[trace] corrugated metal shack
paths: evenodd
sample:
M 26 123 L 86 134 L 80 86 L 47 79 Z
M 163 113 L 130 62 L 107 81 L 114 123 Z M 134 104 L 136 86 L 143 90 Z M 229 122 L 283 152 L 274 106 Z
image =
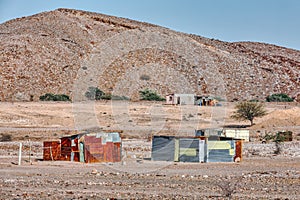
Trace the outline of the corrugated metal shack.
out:
M 82 162 L 88 163 L 103 162 L 121 162 L 121 139 L 119 133 L 113 132 L 115 133 L 97 133 L 79 134 L 60 138 L 60 141 L 45 141 L 44 145 L 43 160 L 60 160 Z
M 187 162 L 228 162 L 241 161 L 242 157 L 242 140 L 230 138 L 220 137 L 216 137 L 212 140 L 209 140 L 208 137 L 203 136 L 189 137 L 162 136 L 153 136 L 152 141 L 152 157 L 151 155 L 153 161 L 164 161 Z
M 151 156 L 153 161 L 164 161 L 199 162 L 205 162 L 205 143 L 206 137 L 186 137 L 164 136 L 153 136 L 152 141 L 152 156 Z

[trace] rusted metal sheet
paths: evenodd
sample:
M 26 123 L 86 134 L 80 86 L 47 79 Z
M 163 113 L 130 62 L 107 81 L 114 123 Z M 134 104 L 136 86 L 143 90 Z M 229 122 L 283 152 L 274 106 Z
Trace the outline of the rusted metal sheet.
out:
M 49 160 L 60 160 L 71 161 L 92 163 L 97 162 L 121 162 L 121 139 L 119 133 L 114 133 L 102 133 L 82 134 L 74 135 L 66 137 L 61 138 L 61 140 L 58 144 L 60 145 L 45 142 L 44 145 L 45 158 Z M 49 150 L 50 146 L 55 149 L 55 159 L 52 158 L 52 150 L 51 152 L 51 156 Z
M 85 161 L 89 163 L 100 162 L 120 162 L 121 160 L 121 144 L 120 142 L 107 142 L 108 139 L 110 141 L 110 136 L 109 136 L 105 138 L 86 135 L 85 137 L 84 135 L 84 139 L 85 149 L 84 147 L 85 155 Z
M 71 150 L 72 152 L 71 143 L 71 139 L 68 137 L 63 137 L 65 138 L 61 138 L 61 160 L 70 161 L 71 161 Z
M 242 147 L 243 141 L 241 140 L 236 140 L 235 143 L 236 144 L 236 148 L 235 151 L 236 149 L 234 160 L 236 162 L 242 161 Z
M 52 160 L 60 160 L 61 154 L 61 143 L 58 141 L 46 141 L 44 142 L 43 155 L 43 160 L 47 161 Z

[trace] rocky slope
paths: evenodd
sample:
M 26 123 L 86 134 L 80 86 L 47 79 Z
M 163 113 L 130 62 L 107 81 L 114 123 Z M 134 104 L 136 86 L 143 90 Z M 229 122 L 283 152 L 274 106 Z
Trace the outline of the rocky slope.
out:
M 32 16 L 11 20 L 0 25 L 0 80 L 1 86 L 0 101 L 19 101 L 38 100 L 39 96 L 48 92 L 68 94 L 75 100 L 83 100 L 85 92 L 89 86 L 97 86 L 105 92 L 137 99 L 139 90 L 146 88 L 155 90 L 162 95 L 169 93 L 187 93 L 208 94 L 221 97 L 230 101 L 249 99 L 264 99 L 269 94 L 283 92 L 300 100 L 300 51 L 262 43 L 246 42 L 230 43 L 177 32 L 161 27 L 136 21 L 89 12 L 66 9 L 59 9 L 49 12 L 42 13 Z

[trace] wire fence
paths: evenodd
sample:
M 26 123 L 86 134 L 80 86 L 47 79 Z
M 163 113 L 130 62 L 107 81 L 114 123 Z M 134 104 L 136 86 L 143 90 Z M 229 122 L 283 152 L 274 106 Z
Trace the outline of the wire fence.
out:
M 17 141 L 9 142 L 0 142 L 0 163 L 5 163 L 16 164 L 20 165 L 23 163 L 31 163 L 43 159 L 43 151 L 44 147 L 42 142 L 35 142 L 28 140 L 29 141 L 15 142 Z

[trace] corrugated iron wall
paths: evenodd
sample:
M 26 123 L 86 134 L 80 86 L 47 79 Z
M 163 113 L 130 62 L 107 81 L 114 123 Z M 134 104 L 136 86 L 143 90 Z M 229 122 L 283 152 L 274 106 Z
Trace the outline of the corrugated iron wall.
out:
M 85 162 L 89 163 L 102 162 L 120 162 L 121 160 L 121 142 L 117 142 L 109 141 L 110 142 L 104 141 L 106 139 L 102 137 L 89 136 L 88 135 L 84 136 L 84 148 Z
M 200 161 L 199 156 L 199 139 L 193 139 L 183 138 L 179 138 L 179 161 L 182 162 L 198 162 Z
M 175 137 L 173 136 L 153 136 L 152 141 L 152 154 L 151 156 L 153 161 L 174 161 L 175 155 L 177 151 L 175 151 Z
M 177 138 L 173 136 L 153 136 L 152 141 L 152 156 L 151 156 L 153 161 L 169 161 L 192 162 L 205 162 L 206 158 L 205 142 L 204 138 L 196 137 L 198 138 Z
M 61 158 L 61 145 L 60 141 L 46 141 L 44 142 L 43 155 L 43 160 L 49 161 L 50 160 L 60 160 Z
M 61 160 L 70 161 L 71 161 L 71 150 L 72 152 L 71 143 L 71 138 L 67 137 L 63 137 L 65 138 L 61 138 Z
M 207 162 L 232 162 L 234 161 L 235 151 L 235 141 L 233 140 L 230 140 L 226 141 L 207 141 Z
M 211 141 L 204 138 L 190 138 L 186 137 L 184 138 L 180 138 L 172 136 L 153 136 L 152 141 L 152 157 L 151 155 L 153 161 L 169 161 L 192 162 L 227 162 L 242 161 L 242 140 L 215 140 Z
M 121 139 L 118 133 L 96 133 L 94 134 L 82 134 L 65 137 L 61 138 L 61 142 L 54 141 L 48 142 L 44 142 L 44 160 L 58 160 L 71 161 L 92 163 L 97 162 L 121 162 L 121 150 L 122 146 L 121 143 Z
M 234 161 L 242 161 L 242 148 L 243 140 L 239 140 L 235 141 L 236 146 L 235 153 Z

